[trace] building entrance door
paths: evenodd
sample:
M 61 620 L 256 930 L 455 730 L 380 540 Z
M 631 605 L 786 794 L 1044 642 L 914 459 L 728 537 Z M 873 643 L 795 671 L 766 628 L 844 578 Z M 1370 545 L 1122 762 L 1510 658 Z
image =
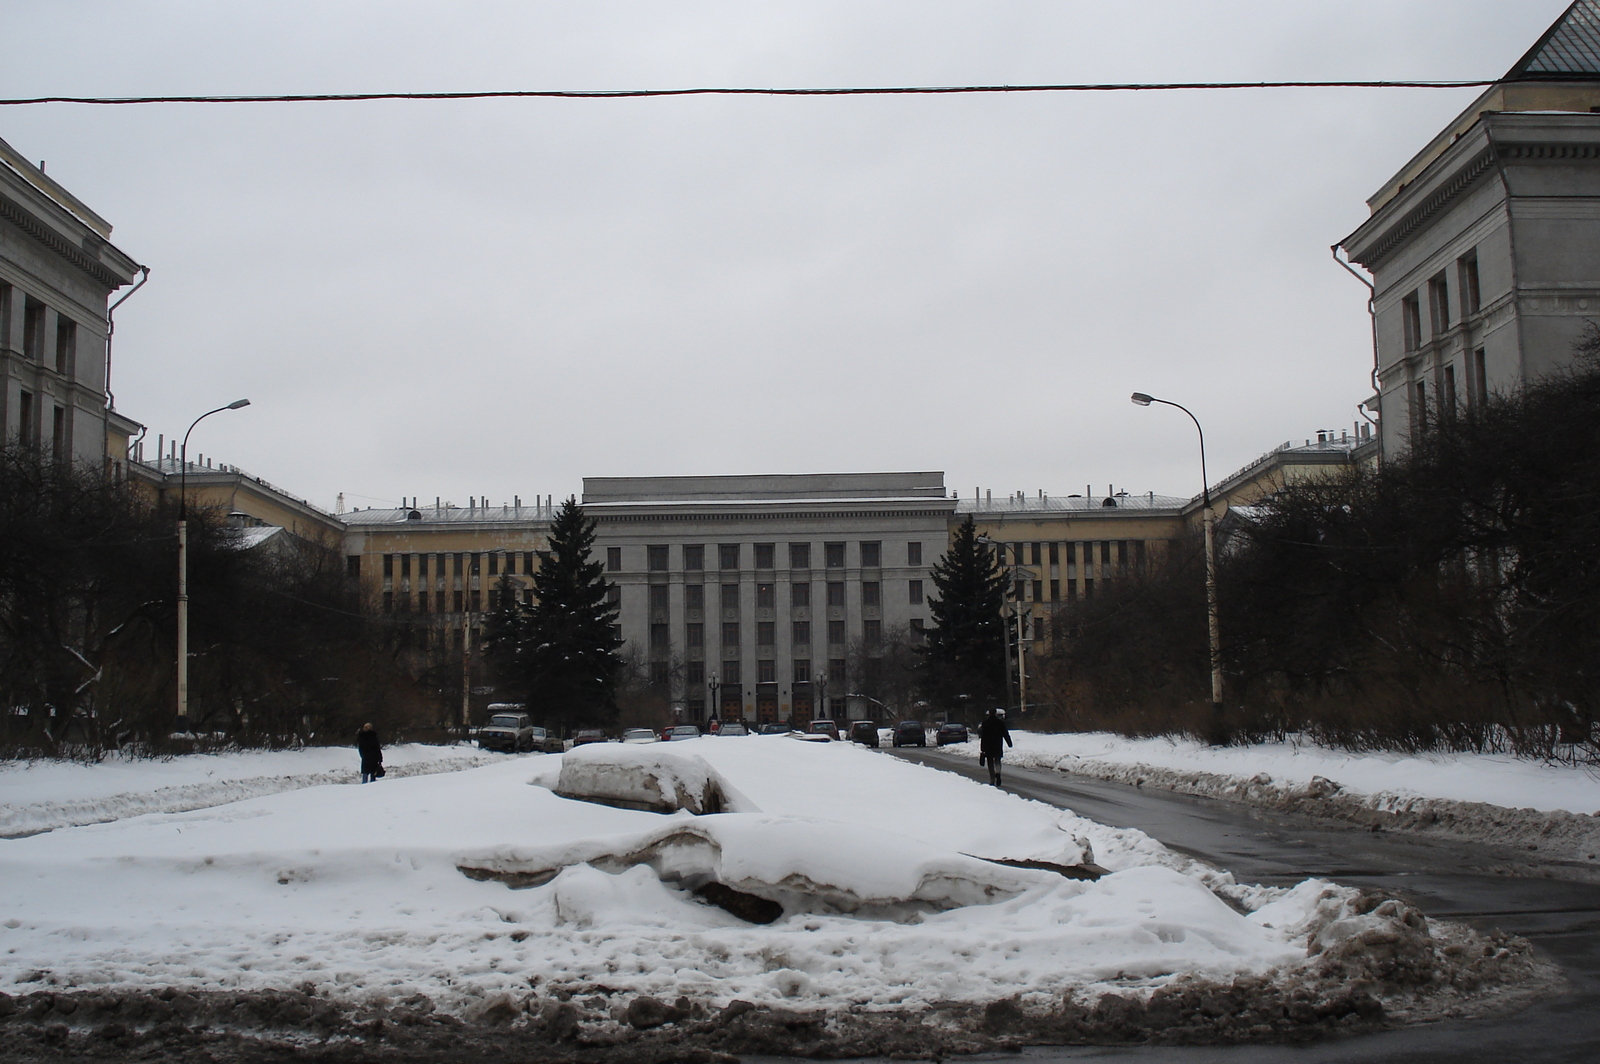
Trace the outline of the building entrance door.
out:
M 793 702 L 793 707 L 790 720 L 792 729 L 804 731 L 808 729 L 813 717 L 812 699 L 810 693 L 796 693 Z
M 776 694 L 760 694 L 757 698 L 757 719 L 761 725 L 775 723 L 778 719 L 778 699 Z

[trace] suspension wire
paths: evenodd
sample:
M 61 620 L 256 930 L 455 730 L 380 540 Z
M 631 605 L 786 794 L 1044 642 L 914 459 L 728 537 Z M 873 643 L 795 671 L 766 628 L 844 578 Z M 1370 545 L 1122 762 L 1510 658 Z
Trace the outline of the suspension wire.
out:
M 1452 81 L 1376 80 L 1125 83 L 1085 83 L 992 85 L 848 87 L 704 87 L 626 90 L 513 90 L 453 92 L 398 92 L 244 95 L 52 96 L 0 98 L 0 105 L 73 104 L 102 105 L 287 103 L 462 100 L 537 98 L 568 99 L 619 99 L 660 97 L 722 95 L 795 96 L 912 95 L 1273 89 L 1306 88 L 1436 89 L 1481 88 L 1499 83 L 1493 79 Z

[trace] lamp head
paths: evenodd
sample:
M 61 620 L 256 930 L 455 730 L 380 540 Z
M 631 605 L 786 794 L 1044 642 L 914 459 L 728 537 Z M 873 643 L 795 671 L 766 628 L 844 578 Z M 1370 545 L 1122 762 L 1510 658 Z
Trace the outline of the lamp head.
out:
M 1131 400 L 1134 404 L 1145 407 L 1149 406 L 1154 400 L 1152 396 L 1140 392 L 1136 392 L 1131 395 Z
M 239 409 L 250 405 L 250 399 L 239 399 L 229 404 L 225 409 L 234 410 Z

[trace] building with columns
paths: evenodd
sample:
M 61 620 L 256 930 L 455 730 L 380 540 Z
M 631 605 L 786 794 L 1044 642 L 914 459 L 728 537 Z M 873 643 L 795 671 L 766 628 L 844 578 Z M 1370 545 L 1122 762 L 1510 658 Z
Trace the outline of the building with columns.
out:
M 1573 344 L 1600 315 L 1600 0 L 1577 0 L 1520 61 L 1369 198 L 1370 218 L 1336 246 L 1371 273 L 1375 339 L 1374 395 L 1363 404 L 1379 419 L 1383 453 L 1396 454 L 1428 419 L 1454 417 L 1498 391 L 1510 391 L 1570 362 Z
M 110 294 L 140 278 L 143 268 L 109 242 L 112 225 L 0 139 L 0 431 L 7 442 L 21 442 L 59 460 L 120 477 L 125 465 L 128 439 L 140 426 L 115 412 L 108 390 L 108 305 Z

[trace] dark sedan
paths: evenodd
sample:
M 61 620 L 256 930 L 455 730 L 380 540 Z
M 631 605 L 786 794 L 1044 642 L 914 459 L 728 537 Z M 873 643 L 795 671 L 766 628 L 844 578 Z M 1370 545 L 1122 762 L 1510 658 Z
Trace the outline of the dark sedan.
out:
M 902 721 L 895 726 L 893 734 L 893 747 L 911 746 L 926 747 L 926 729 L 920 721 Z
M 573 746 L 579 746 L 594 743 L 609 742 L 608 738 L 604 731 L 596 729 L 585 729 L 577 731 L 573 739 Z
M 951 744 L 968 742 L 970 737 L 968 728 L 965 724 L 956 722 L 946 722 L 939 725 L 936 734 L 936 744 L 940 746 Z
M 879 747 L 879 732 L 876 722 L 869 720 L 860 720 L 851 722 L 849 734 L 851 741 L 875 748 Z

